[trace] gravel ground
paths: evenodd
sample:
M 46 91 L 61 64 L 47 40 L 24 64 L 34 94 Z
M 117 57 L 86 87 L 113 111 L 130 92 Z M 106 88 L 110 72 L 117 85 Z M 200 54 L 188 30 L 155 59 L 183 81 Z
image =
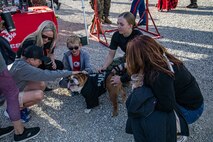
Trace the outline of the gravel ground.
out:
M 197 122 L 190 126 L 190 135 L 188 142 L 213 142 L 213 132 L 212 128 L 213 124 L 212 120 L 213 116 L 212 106 L 213 100 L 212 92 L 213 94 L 213 42 L 213 0 L 203 0 L 198 2 L 199 8 L 197 9 L 186 9 L 185 6 L 189 4 L 189 0 L 184 1 L 180 1 L 177 8 L 170 12 L 158 12 L 155 6 L 156 0 L 150 2 L 150 11 L 154 19 L 160 33 L 164 37 L 157 40 L 161 43 L 182 60 L 196 78 L 202 91 L 205 101 L 205 110 L 202 116 Z M 41 134 L 32 141 L 41 142 L 114 142 L 132 142 L 134 141 L 132 136 L 125 133 L 125 124 L 127 117 L 125 105 L 119 103 L 119 115 L 113 119 L 111 116 L 111 105 L 106 93 L 100 97 L 100 106 L 92 110 L 92 112 L 88 114 L 84 114 L 85 104 L 83 96 L 70 96 L 70 94 L 67 90 L 58 88 L 57 84 L 58 80 L 53 82 L 49 82 L 49 86 L 54 87 L 53 91 L 46 93 L 45 98 L 41 103 L 32 107 L 32 118 L 29 123 L 26 124 L 26 127 L 37 126 L 41 127 Z M 62 59 L 62 55 L 66 50 L 66 46 L 65 42 L 68 35 L 73 32 L 79 34 L 85 35 L 84 23 L 82 11 L 82 5 L 81 0 L 61 0 L 62 3 L 60 11 L 55 11 L 58 17 L 59 31 L 59 40 L 57 44 L 56 55 L 58 59 Z M 83 48 L 89 52 L 91 56 L 91 61 L 95 68 L 101 66 L 107 53 L 108 48 L 107 48 L 90 38 L 90 44 Z M 114 24 L 110 27 L 106 25 L 103 25 L 104 29 L 112 29 L 115 25 L 117 17 L 121 12 L 128 11 L 130 8 L 130 0 L 112 0 L 111 7 L 110 18 Z M 89 25 L 93 16 L 93 12 L 90 7 L 87 0 L 85 2 L 86 20 Z M 0 123 L 3 126 L 7 126 L 11 123 L 1 114 Z M 8 142 L 12 141 L 12 136 L 0 139 L 3 142 Z M 112 33 L 106 33 L 107 39 L 111 37 Z M 4 107 L 0 109 L 0 113 L 3 114 Z M 123 55 L 122 54 L 121 50 L 117 54 L 117 56 Z M 152 30 L 152 25 L 150 29 Z

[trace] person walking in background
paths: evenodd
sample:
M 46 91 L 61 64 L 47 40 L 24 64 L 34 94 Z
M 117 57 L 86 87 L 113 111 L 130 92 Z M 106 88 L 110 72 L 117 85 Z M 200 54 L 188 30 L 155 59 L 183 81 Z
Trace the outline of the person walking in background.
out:
M 15 82 L 9 72 L 4 58 L 0 49 L 0 96 L 3 97 L 3 96 L 6 98 L 7 106 L 8 113 L 13 124 L 13 126 L 11 126 L 4 128 L 0 128 L 0 139 L 10 134 L 14 131 L 15 131 L 14 137 L 14 141 L 21 141 L 28 140 L 38 135 L 40 131 L 40 127 L 25 128 L 23 124 L 21 122 L 20 110 L 19 105 L 19 90 Z M 2 37 L 0 37 L 0 48 L 4 50 L 4 46 L 8 46 L 9 49 L 10 47 L 10 45 L 8 41 Z M 0 24 L 0 31 L 1 31 L 5 29 L 3 26 L 3 21 L 1 21 Z M 3 104 L 4 100 L 0 103 Z M 1 15 L 1 10 L 0 13 Z
M 145 5 L 144 0 L 133 0 L 131 6 L 130 12 L 136 17 L 137 15 L 137 11 L 139 11 L 139 15 L 141 19 L 142 17 L 142 21 L 138 24 L 141 25 L 146 25 L 146 13 L 143 12 L 145 11 Z M 144 13 L 144 16 L 143 14 Z
M 104 23 L 104 18 L 103 20 L 104 16 L 103 18 L 103 12 L 104 0 L 96 0 L 97 6 L 98 18 L 100 22 L 100 23 Z M 89 2 L 92 9 L 95 10 L 95 7 L 94 8 L 95 4 L 95 0 L 90 0 Z M 94 16 L 92 20 L 93 23 L 95 19 L 94 20 L 95 16 L 95 11 L 94 12 Z
M 160 11 L 163 12 L 161 11 L 166 10 L 168 13 L 171 9 L 175 9 L 178 3 L 178 0 L 158 0 L 157 7 L 159 12 Z
M 103 13 L 104 19 L 104 23 L 108 24 L 112 24 L 111 20 L 109 19 L 109 15 L 111 4 L 111 0 L 104 0 Z
M 109 20 L 108 16 L 109 18 L 109 13 L 111 4 L 111 0 L 96 0 L 97 4 L 98 16 L 99 20 L 102 24 L 107 23 L 107 24 L 111 24 L 113 23 Z M 94 3 L 95 5 L 95 0 L 90 0 L 90 2 L 89 2 L 91 6 L 91 7 L 94 11 L 94 5 L 95 7 Z M 94 19 L 95 18 L 93 18 L 92 23 Z
M 187 6 L 185 7 L 190 8 L 198 8 L 197 1 L 198 0 L 190 0 L 191 3 Z

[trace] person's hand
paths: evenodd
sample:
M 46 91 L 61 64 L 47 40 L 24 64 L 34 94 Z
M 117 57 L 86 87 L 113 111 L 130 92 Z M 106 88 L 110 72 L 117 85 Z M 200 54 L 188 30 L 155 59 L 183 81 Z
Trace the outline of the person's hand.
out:
M 116 75 L 112 77 L 110 81 L 112 82 L 110 83 L 114 86 L 118 86 L 117 85 L 121 84 L 120 76 Z
M 84 70 L 82 71 L 81 72 L 81 73 L 86 74 L 88 74 L 88 72 Z
M 80 71 L 72 71 L 72 75 L 78 74 L 82 72 Z
M 84 71 L 72 71 L 73 76 L 75 74 L 83 73 L 84 74 L 88 74 L 88 72 Z
M 57 66 L 54 60 L 52 63 L 52 68 L 55 69 L 57 68 Z
M 111 72 L 114 74 L 116 74 L 116 70 L 114 69 L 113 68 Z
M 100 73 L 104 71 L 105 69 L 106 71 L 106 68 L 102 66 L 103 67 L 101 67 L 96 70 Z

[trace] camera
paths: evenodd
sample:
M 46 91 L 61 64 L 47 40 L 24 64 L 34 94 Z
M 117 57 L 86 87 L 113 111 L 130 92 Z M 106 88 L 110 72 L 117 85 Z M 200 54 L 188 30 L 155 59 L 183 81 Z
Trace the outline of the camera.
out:
M 43 58 L 42 66 L 41 64 L 42 68 L 41 66 L 42 69 L 53 70 L 52 67 L 52 62 L 50 58 L 45 56 Z
M 0 14 L 3 21 L 4 21 L 4 25 L 6 29 L 8 32 L 12 32 L 16 30 L 12 17 L 10 12 L 8 11 L 4 11 Z

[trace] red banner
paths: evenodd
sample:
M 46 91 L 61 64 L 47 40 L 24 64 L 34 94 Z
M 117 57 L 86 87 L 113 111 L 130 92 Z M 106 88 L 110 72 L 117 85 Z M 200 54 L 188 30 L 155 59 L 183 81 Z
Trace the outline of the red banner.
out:
M 5 30 L 0 33 L 0 35 L 6 38 L 10 43 L 14 51 L 17 51 L 18 48 L 25 37 L 36 30 L 41 23 L 46 20 L 49 20 L 54 22 L 58 30 L 58 27 L 57 20 L 53 11 L 53 10 L 45 6 L 40 6 L 38 7 L 29 7 L 29 12 L 23 13 L 16 13 L 12 15 L 13 20 L 16 28 L 16 31 L 15 32 L 11 32 L 9 33 Z M 1 17 L 0 20 L 1 22 Z

